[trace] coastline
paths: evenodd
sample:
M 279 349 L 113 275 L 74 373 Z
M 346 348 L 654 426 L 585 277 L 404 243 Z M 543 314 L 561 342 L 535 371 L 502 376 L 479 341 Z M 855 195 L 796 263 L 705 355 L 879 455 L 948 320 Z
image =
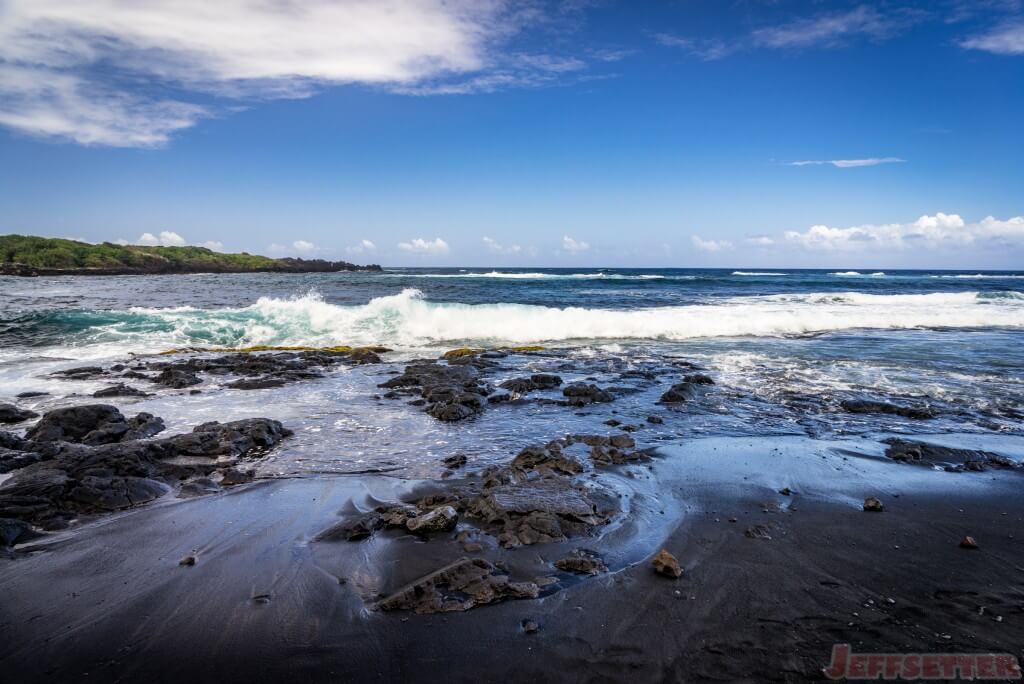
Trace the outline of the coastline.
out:
M 821 294 L 816 280 L 797 295 L 732 296 L 745 277 L 731 279 L 715 305 L 619 311 L 599 308 L 607 291 L 677 298 L 688 279 L 659 284 L 627 274 L 596 286 L 460 284 L 440 278 L 432 291 L 476 304 L 432 302 L 404 291 L 414 276 L 150 279 L 127 291 L 116 279 L 84 287 L 44 280 L 16 289 L 0 364 L 0 541 L 0 639 L 9 644 L 0 665 L 26 681 L 123 680 L 273 681 L 297 674 L 311 681 L 818 681 L 836 643 L 856 652 L 996 652 L 1022 657 L 1024 525 L 1018 499 L 1024 459 L 1014 330 L 884 330 L 934 307 L 930 278 L 873 295 Z M 680 341 L 658 339 L 659 333 L 719 317 L 759 330 L 766 320 L 820 319 L 824 311 L 882 328 Z M 994 285 L 986 298 L 953 281 L 943 301 L 956 304 L 959 326 L 1020 309 Z M 652 562 L 663 550 L 678 560 L 681 578 L 659 575 Z M 487 330 L 532 335 L 532 343 L 491 342 Z M 582 325 L 602 333 L 586 343 L 557 339 Z M 584 297 L 567 323 L 561 297 Z M 648 337 L 643 341 L 622 339 L 626 325 Z M 466 346 L 433 341 L 439 329 Z M 955 342 L 977 353 L 945 353 Z M 864 509 L 875 498 L 883 512 Z
M 34 267 L 18 263 L 0 263 L 0 276 L 29 277 L 68 276 L 128 276 L 202 274 L 286 273 L 297 273 L 365 272 L 378 273 L 383 271 L 381 266 L 374 264 L 364 266 L 349 264 L 345 262 L 324 262 L 318 263 L 310 262 L 291 266 L 283 265 L 272 267 L 244 269 L 214 268 L 207 266 L 185 267 L 177 265 L 169 265 L 151 268 L 76 268 L 70 269 Z

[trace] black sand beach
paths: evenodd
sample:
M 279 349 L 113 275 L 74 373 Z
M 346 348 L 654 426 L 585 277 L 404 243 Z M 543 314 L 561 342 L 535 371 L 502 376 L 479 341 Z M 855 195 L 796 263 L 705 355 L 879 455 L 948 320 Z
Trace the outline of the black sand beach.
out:
M 485 538 L 479 553 L 467 554 L 453 531 L 422 538 L 407 532 L 380 532 L 363 541 L 313 541 L 317 534 L 347 515 L 418 495 L 416 483 L 376 476 L 260 481 L 219 495 L 135 509 L 25 547 L 0 565 L 1 629 L 7 648 L 0 662 L 10 681 L 453 681 L 817 681 L 836 642 L 864 652 L 1019 652 L 1024 639 L 1024 524 L 1018 472 L 955 473 L 934 471 L 802 440 L 735 440 L 709 439 L 611 476 L 639 482 L 628 523 L 596 537 L 504 550 Z M 559 580 L 536 599 L 512 600 L 457 613 L 426 614 L 372 610 L 373 600 L 466 555 L 505 564 L 515 580 L 551 575 Z M 581 579 L 550 565 L 574 547 L 592 548 L 605 558 L 610 571 Z M 685 574 L 675 580 L 655 573 L 649 559 L 662 547 L 678 557 Z M 864 512 L 858 502 L 869 495 L 884 501 L 884 513 Z M 967 534 L 977 540 L 977 550 L 959 548 Z M 777 466 L 770 474 L 762 466 L 769 457 Z

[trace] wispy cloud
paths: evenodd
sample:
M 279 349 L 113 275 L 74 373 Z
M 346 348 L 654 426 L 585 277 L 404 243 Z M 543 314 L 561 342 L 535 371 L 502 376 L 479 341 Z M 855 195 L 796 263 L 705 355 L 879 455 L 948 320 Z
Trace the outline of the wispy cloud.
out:
M 136 240 L 136 244 L 154 246 L 158 245 L 167 246 L 182 246 L 186 244 L 186 240 L 182 236 L 175 232 L 171 231 L 161 231 L 158 236 L 148 232 L 144 233 Z
M 977 244 L 1002 245 L 1012 244 L 1020 246 L 1024 243 L 1024 215 L 1002 220 L 990 216 L 973 223 L 968 223 L 960 215 L 940 213 L 925 215 L 910 223 L 868 224 L 844 228 L 816 225 L 803 232 L 789 231 L 783 235 L 788 243 L 815 251 L 864 251 L 874 249 L 936 248 Z
M 864 36 L 875 38 L 884 38 L 891 35 L 906 22 L 906 17 L 885 14 L 868 5 L 863 5 L 846 12 L 832 13 L 801 19 L 781 25 L 757 29 L 750 34 L 756 45 L 766 48 L 799 48 L 833 46 L 853 37 Z
M 484 92 L 501 88 L 546 85 L 588 66 L 582 58 L 571 55 L 516 52 L 509 41 L 529 25 L 553 26 L 556 21 L 575 21 L 576 11 L 551 16 L 540 4 L 497 0 L 305 0 L 301 3 L 258 0 L 92 0 L 86 4 L 71 0 L 4 0 L 0 6 L 0 125 L 32 135 L 68 140 L 87 145 L 154 147 L 165 144 L 174 133 L 230 109 L 239 99 L 306 98 L 324 87 L 341 84 L 364 84 L 412 94 Z
M 709 38 L 693 39 L 666 33 L 655 33 L 655 41 L 664 46 L 683 49 L 704 61 L 713 61 L 725 58 L 742 49 L 743 45 L 739 43 L 730 43 L 720 39 Z
M 522 252 L 522 247 L 517 244 L 503 244 L 489 237 L 484 236 L 482 239 L 483 244 L 489 253 L 494 254 L 518 254 Z
M 875 158 L 851 159 L 823 160 L 802 160 L 786 162 L 787 165 L 792 166 L 829 165 L 839 168 L 854 168 L 875 166 L 884 164 L 905 163 L 906 160 L 896 157 L 877 157 Z
M 122 238 L 114 241 L 115 244 L 122 245 L 165 246 L 184 246 L 190 243 L 181 235 L 173 231 L 162 231 L 157 234 L 150 232 L 144 232 L 135 241 L 130 241 Z M 223 249 L 224 245 L 219 241 L 209 240 L 198 244 L 198 246 L 206 247 L 212 250 L 219 251 Z
M 710 239 L 706 240 L 697 235 L 692 235 L 691 240 L 692 244 L 697 250 L 710 253 L 715 253 L 733 249 L 732 242 L 725 240 L 718 240 Z
M 374 242 L 367 239 L 362 239 L 359 243 L 345 247 L 345 253 L 352 255 L 357 255 L 375 252 L 377 248 Z
M 919 13 L 908 10 L 896 11 L 887 13 L 868 5 L 862 5 L 847 11 L 818 14 L 782 24 L 757 28 L 740 38 L 727 40 L 722 38 L 706 37 L 695 38 L 667 33 L 654 33 L 655 41 L 664 46 L 682 49 L 705 61 L 719 60 L 747 49 L 796 49 L 834 47 L 845 44 L 857 38 L 879 40 L 891 37 L 918 19 Z
M 416 238 L 412 240 L 398 243 L 397 246 L 402 251 L 415 254 L 432 255 L 441 255 L 449 253 L 450 248 L 447 242 L 438 237 L 432 241 L 420 238 Z
M 962 42 L 961 46 L 967 49 L 980 50 L 1001 55 L 1024 55 L 1024 20 L 1018 20 L 1005 23 L 987 32 L 970 37 Z
M 571 253 L 577 253 L 589 250 L 591 246 L 586 242 L 581 240 L 577 240 L 567 235 L 565 235 L 562 240 L 562 249 Z

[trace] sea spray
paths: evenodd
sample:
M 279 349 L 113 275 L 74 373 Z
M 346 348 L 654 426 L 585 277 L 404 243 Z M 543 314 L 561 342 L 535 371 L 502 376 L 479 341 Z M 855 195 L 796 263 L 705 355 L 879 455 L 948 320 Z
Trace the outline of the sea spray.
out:
M 293 298 L 261 297 L 251 306 L 205 310 L 190 307 L 148 308 L 99 312 L 68 311 L 46 313 L 47 322 L 75 345 L 118 343 L 130 349 L 152 350 L 192 344 L 227 346 L 284 345 L 384 344 L 412 348 L 469 340 L 484 345 L 585 340 L 643 340 L 672 341 L 714 337 L 787 336 L 856 329 L 874 329 L 1024 327 L 1024 295 L 1013 291 L 912 294 L 873 294 L 857 292 L 824 292 L 721 298 L 702 304 L 626 309 L 544 306 L 513 303 L 471 304 L 427 301 L 419 289 L 407 288 L 396 294 L 374 298 L 364 305 L 342 306 L 329 303 L 315 291 Z M 6 327 L 7 336 L 20 325 L 41 325 L 30 318 Z

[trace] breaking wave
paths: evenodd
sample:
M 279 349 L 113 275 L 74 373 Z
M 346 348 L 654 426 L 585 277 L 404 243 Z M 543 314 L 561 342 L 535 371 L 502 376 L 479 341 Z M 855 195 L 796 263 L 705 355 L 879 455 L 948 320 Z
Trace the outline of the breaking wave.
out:
M 398 273 L 389 273 L 394 277 L 441 279 L 461 279 L 478 278 L 524 280 L 641 280 L 694 279 L 696 276 L 676 276 L 670 277 L 659 274 L 641 274 L 635 275 L 608 273 L 601 272 L 590 273 L 559 274 L 536 272 L 509 272 L 492 271 L 488 272 L 465 272 L 453 274 Z
M 929 277 L 940 279 L 1020 279 L 1024 278 L 1024 275 L 1012 274 L 962 274 L 950 275 L 947 274 L 943 275 L 932 275 Z
M 382 344 L 410 348 L 457 342 L 486 344 L 558 342 L 572 340 L 682 340 L 713 337 L 798 335 L 853 329 L 964 328 L 1024 328 L 1024 294 L 1012 291 L 881 295 L 851 292 L 795 294 L 725 298 L 705 304 L 624 310 L 574 307 L 560 308 L 509 303 L 481 304 L 438 303 L 427 301 L 419 290 L 409 288 L 396 295 L 378 297 L 359 307 L 330 304 L 314 293 L 290 299 L 265 297 L 246 307 L 207 310 L 185 307 L 169 309 L 135 308 L 126 311 L 54 312 L 4 321 L 0 327 L 0 339 L 19 331 L 38 340 L 49 333 L 52 344 L 76 346 L 109 343 L 132 350 L 151 351 L 182 345 L 244 346 L 261 344 L 282 345 Z

